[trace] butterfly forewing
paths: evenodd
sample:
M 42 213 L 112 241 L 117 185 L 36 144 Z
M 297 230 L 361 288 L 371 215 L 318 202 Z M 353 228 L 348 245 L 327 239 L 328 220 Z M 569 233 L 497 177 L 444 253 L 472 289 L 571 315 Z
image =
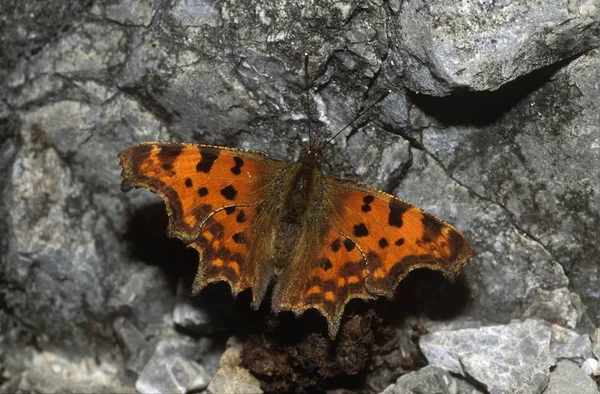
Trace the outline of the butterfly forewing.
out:
M 447 223 L 424 211 L 391 195 L 362 184 L 327 177 L 332 198 L 330 202 L 335 212 L 331 225 L 340 233 L 352 240 L 361 250 L 365 258 L 367 267 L 366 290 L 373 295 L 382 295 L 391 298 L 399 281 L 411 271 L 418 268 L 427 268 L 441 271 L 447 278 L 454 279 L 465 264 L 473 258 L 473 252 L 464 235 Z
M 160 143 L 142 143 L 129 148 L 119 154 L 123 180 L 122 189 L 126 191 L 134 187 L 143 187 L 161 196 L 166 204 L 169 217 L 168 235 L 177 237 L 200 251 L 201 259 L 195 288 L 196 292 L 206 284 L 218 280 L 229 281 L 234 294 L 248 287 L 265 288 L 259 282 L 263 273 L 257 266 L 258 262 L 250 257 L 260 252 L 252 249 L 262 247 L 255 242 L 255 231 L 259 231 L 254 224 L 255 207 L 269 194 L 264 191 L 286 163 L 268 158 L 263 154 L 228 148 L 203 145 Z M 261 298 L 262 290 L 253 295 Z

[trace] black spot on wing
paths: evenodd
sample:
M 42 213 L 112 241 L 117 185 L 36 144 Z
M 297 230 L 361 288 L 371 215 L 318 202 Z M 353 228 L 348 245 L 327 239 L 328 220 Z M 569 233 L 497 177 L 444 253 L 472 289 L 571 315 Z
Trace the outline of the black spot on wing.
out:
M 381 238 L 379 241 L 379 247 L 382 249 L 387 248 L 389 245 L 389 243 L 386 238 Z
M 236 211 L 236 207 L 230 206 L 231 207 L 227 207 L 224 209 L 227 215 L 229 215 Z
M 321 258 L 323 259 L 319 260 L 318 265 L 325 271 L 327 271 L 332 268 L 332 264 L 330 259 L 326 258 Z
M 367 227 L 364 223 L 360 223 L 353 226 L 353 234 L 357 237 L 365 237 L 369 235 L 369 232 Z
M 236 217 L 236 221 L 239 223 L 244 223 L 246 221 L 246 217 L 245 212 L 242 208 L 242 211 L 241 209 Z
M 340 239 L 338 238 L 336 238 L 336 240 L 332 242 L 330 246 L 332 251 L 335 252 L 339 251 L 339 250 L 341 247 Z
M 231 184 L 220 190 L 221 195 L 226 199 L 229 200 L 233 200 L 235 199 L 238 192 Z
M 182 152 L 183 148 L 182 146 L 174 145 L 165 145 L 160 147 L 158 154 L 158 159 L 163 163 L 168 163 L 172 164 Z
M 241 168 L 244 164 L 244 160 L 239 157 L 235 156 L 236 157 L 233 157 L 235 164 L 230 170 L 235 175 L 239 175 L 241 172 Z
M 238 244 L 242 244 L 246 243 L 246 237 L 244 233 L 242 232 L 238 232 L 240 233 L 235 233 L 232 237 L 233 241 Z
M 219 155 L 217 151 L 213 149 L 203 148 L 202 147 L 199 149 L 201 156 L 201 161 L 197 164 L 196 169 L 199 172 L 209 173 L 214 163 L 217 159 Z
M 348 252 L 352 251 L 354 249 L 355 245 L 351 240 L 346 238 L 344 241 L 344 246 Z
M 423 238 L 424 242 L 428 242 L 425 240 L 426 236 L 429 240 L 436 239 L 441 235 L 441 231 L 443 224 L 438 220 L 434 218 L 428 214 L 423 214 L 422 223 L 424 227 L 424 234 L 425 234 Z
M 368 196 L 363 197 L 363 201 L 364 205 L 360 207 L 363 212 L 368 212 L 372 210 L 372 208 L 370 205 L 374 200 L 374 196 L 370 195 L 366 195 Z
M 193 186 L 193 182 L 192 182 L 191 178 L 186 178 L 185 182 L 185 186 L 188 187 L 188 188 Z
M 395 227 L 400 228 L 403 224 L 402 217 L 403 213 L 407 211 L 410 207 L 409 205 L 392 199 L 388 204 L 389 208 L 388 224 Z
M 398 246 L 402 246 L 403 245 L 405 241 L 404 238 L 400 238 L 396 241 L 395 241 L 394 245 Z
M 209 191 L 208 190 L 206 187 L 202 187 L 198 189 L 198 192 L 199 196 L 203 197 L 207 195 Z

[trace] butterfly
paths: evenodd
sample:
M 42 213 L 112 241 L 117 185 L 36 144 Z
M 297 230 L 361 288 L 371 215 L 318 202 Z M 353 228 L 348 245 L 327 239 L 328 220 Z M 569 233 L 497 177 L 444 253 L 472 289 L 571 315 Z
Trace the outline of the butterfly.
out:
M 316 308 L 327 320 L 329 337 L 336 338 L 346 303 L 355 298 L 368 300 L 383 296 L 392 298 L 399 282 L 412 270 L 426 268 L 440 271 L 452 280 L 474 256 L 472 248 L 462 233 L 448 223 L 392 195 L 361 183 L 323 174 L 323 144 L 318 142 L 303 150 L 298 160 L 291 164 L 271 158 L 262 153 L 220 146 L 159 142 L 147 142 L 131 146 L 119 154 L 124 191 L 141 187 L 158 194 L 165 201 L 169 219 L 167 235 L 178 238 L 200 253 L 200 261 L 193 287 L 194 295 L 211 282 L 224 281 L 229 283 L 233 296 L 250 287 L 252 294 L 251 306 L 256 310 L 266 296 L 270 283 L 275 282 L 272 294 L 272 308 L 274 312 L 291 311 L 298 315 L 310 308 Z

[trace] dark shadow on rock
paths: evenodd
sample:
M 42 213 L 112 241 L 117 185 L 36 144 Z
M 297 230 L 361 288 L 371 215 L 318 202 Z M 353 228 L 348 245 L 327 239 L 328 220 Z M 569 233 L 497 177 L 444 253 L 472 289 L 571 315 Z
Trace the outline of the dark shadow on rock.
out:
M 131 257 L 150 265 L 160 267 L 165 273 L 174 293 L 179 277 L 188 276 L 194 277 L 197 269 L 199 258 L 197 251 L 187 247 L 184 243 L 177 239 L 167 238 L 166 231 L 168 219 L 164 204 L 162 202 L 145 206 L 137 210 L 129 220 L 126 238 L 130 245 Z
M 387 322 L 393 325 L 408 315 L 424 316 L 437 320 L 443 320 L 455 318 L 467 307 L 470 292 L 463 276 L 459 276 L 454 283 L 450 282 L 439 272 L 426 269 L 420 269 L 412 272 L 400 282 L 393 300 L 378 299 L 376 311 Z
M 507 83 L 495 91 L 483 91 L 479 92 L 465 91 L 458 91 L 450 96 L 440 97 L 431 96 L 408 91 L 409 100 L 426 114 L 436 119 L 447 126 L 460 125 L 484 126 L 492 124 L 529 95 L 551 80 L 553 75 L 577 57 L 573 57 L 541 68 Z

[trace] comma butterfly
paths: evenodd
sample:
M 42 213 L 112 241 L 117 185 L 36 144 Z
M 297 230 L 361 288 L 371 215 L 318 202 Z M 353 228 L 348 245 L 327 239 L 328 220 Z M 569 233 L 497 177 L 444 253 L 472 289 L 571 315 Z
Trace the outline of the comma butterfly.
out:
M 177 143 L 149 142 L 131 146 L 119 154 L 123 180 L 122 191 L 143 187 L 159 195 L 165 202 L 169 218 L 168 236 L 179 238 L 200 253 L 200 262 L 193 288 L 194 295 L 210 282 L 223 281 L 228 283 L 234 296 L 249 287 L 252 291 L 252 308 L 258 309 L 271 283 L 276 277 L 272 298 L 272 311 L 291 311 L 298 315 L 310 308 L 315 308 L 327 319 L 330 338 L 336 338 L 345 306 L 353 298 L 368 300 L 381 296 L 392 298 L 399 282 L 413 269 L 426 268 L 440 271 L 452 280 L 473 257 L 473 251 L 463 234 L 446 222 L 394 196 L 361 183 L 323 174 L 322 142 L 314 143 L 292 164 L 270 158 L 262 153 L 218 146 Z

